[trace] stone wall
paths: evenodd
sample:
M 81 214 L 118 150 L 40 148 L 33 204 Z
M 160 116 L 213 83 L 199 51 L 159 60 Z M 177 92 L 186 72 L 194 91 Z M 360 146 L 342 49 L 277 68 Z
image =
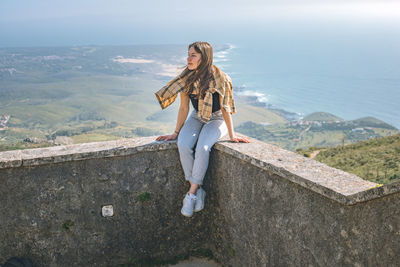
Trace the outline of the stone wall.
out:
M 122 141 L 117 141 L 7 152 L 0 153 L 2 164 L 0 171 L 0 215 L 0 263 L 12 256 L 24 256 L 33 259 L 37 266 L 114 266 L 149 257 L 160 259 L 166 259 L 186 253 L 192 249 L 203 248 L 207 237 L 208 221 L 205 216 L 197 216 L 193 219 L 188 219 L 180 214 L 181 203 L 186 189 L 175 143 L 151 144 L 152 137 Z M 113 205 L 114 216 L 102 217 L 102 206 Z
M 211 249 L 215 257 L 225 266 L 398 266 L 400 251 L 400 183 L 379 186 L 352 175 L 271 145 L 249 138 L 253 142 L 235 144 L 223 139 L 213 147 L 204 186 L 207 193 L 206 208 L 189 219 L 180 214 L 181 203 L 188 186 L 184 179 L 175 142 L 154 142 L 155 137 L 142 138 L 37 149 L 4 152 L 0 153 L 0 214 L 0 263 L 12 256 L 28 256 L 39 266 L 112 266 L 149 257 L 167 259 L 198 249 Z M 112 204 L 114 213 L 111 217 L 102 217 L 102 208 Z
M 266 144 L 255 143 L 246 145 L 227 144 L 218 144 L 213 154 L 213 166 L 210 170 L 209 186 L 212 190 L 214 218 L 215 226 L 211 229 L 214 240 L 214 254 L 227 265 L 238 266 L 400 266 L 400 205 L 399 182 L 380 187 L 362 180 L 357 177 L 326 166 L 322 164 Z

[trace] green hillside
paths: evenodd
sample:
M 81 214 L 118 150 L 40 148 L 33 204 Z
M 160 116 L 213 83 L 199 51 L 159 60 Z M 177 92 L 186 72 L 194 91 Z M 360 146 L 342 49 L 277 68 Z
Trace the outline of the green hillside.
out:
M 315 148 L 307 151 L 299 150 L 297 152 L 302 154 L 306 154 L 316 150 L 320 151 L 314 159 L 324 163 L 332 167 L 337 168 L 356 175 L 372 182 L 383 184 L 392 182 L 396 180 L 400 179 L 400 133 L 392 136 L 377 138 L 348 145 L 333 147 L 335 148 Z
M 376 127 L 390 129 L 394 130 L 397 129 L 393 126 L 385 122 L 373 117 L 364 117 L 354 120 L 351 121 L 355 126 L 360 127 Z
M 343 121 L 343 119 L 332 114 L 325 112 L 315 112 L 308 115 L 303 118 L 304 121 Z
M 158 90 L 174 77 L 174 73 L 181 67 L 182 61 L 177 55 L 186 49 L 175 46 L 90 46 L 86 47 L 26 48 L 0 48 L 0 151 L 15 149 L 33 148 L 61 144 L 101 141 L 172 133 L 175 128 L 180 98 L 166 109 L 162 110 L 154 94 Z M 269 124 L 286 122 L 285 118 L 262 107 L 250 105 L 237 98 L 236 104 L 238 112 L 232 117 L 236 127 L 250 118 L 255 122 Z M 3 125 L 1 120 L 9 116 L 9 119 Z M 146 63 L 134 63 L 139 61 L 144 59 Z
M 361 124 L 357 121 L 345 121 L 321 123 L 320 122 L 300 121 L 285 123 L 280 123 L 269 125 L 264 125 L 256 123 L 252 121 L 248 121 L 236 127 L 236 131 L 241 133 L 281 147 L 293 151 L 297 149 L 307 149 L 310 147 L 332 147 L 345 144 L 350 144 L 370 139 L 397 134 L 398 130 L 394 127 L 385 123 L 377 123 L 377 121 L 372 121 L 370 125 L 368 122 L 364 121 L 361 128 Z

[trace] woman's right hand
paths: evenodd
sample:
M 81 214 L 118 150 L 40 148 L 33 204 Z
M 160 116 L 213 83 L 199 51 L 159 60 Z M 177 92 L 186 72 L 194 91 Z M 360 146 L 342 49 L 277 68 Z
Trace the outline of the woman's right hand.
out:
M 157 142 L 158 141 L 166 140 L 165 141 L 171 140 L 175 140 L 177 138 L 177 134 L 175 132 L 174 134 L 168 135 L 162 135 L 156 138 Z

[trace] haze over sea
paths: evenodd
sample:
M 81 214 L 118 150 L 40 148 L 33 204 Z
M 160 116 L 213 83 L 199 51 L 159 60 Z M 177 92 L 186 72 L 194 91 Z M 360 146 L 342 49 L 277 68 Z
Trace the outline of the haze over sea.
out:
M 304 115 L 318 111 L 330 112 L 345 119 L 354 119 L 367 116 L 375 117 L 400 128 L 400 21 L 399 17 L 400 5 L 392 1 L 369 1 L 371 8 L 367 9 L 359 8 L 367 6 L 363 1 L 349 1 L 356 4 L 345 8 L 319 7 L 310 12 L 308 7 L 315 7 L 317 1 L 302 1 L 309 4 L 306 8 L 278 7 L 272 11 L 259 1 L 251 1 L 244 6 L 235 1 L 229 6 L 207 1 L 215 7 L 191 6 L 184 1 L 175 0 L 168 4 L 158 1 L 157 10 L 147 4 L 135 3 L 135 16 L 133 20 L 128 7 L 123 10 L 115 4 L 111 10 L 112 15 L 105 13 L 107 1 L 100 1 L 89 16 L 84 10 L 93 10 L 88 1 L 73 3 L 79 12 L 60 3 L 56 5 L 48 1 L 47 5 L 29 6 L 40 13 L 34 18 L 35 12 L 22 13 L 17 17 L 17 12 L 5 12 L 6 7 L 14 7 L 13 2 L 3 2 L 4 7 L 0 21 L 0 30 L 0 47 L 27 46 L 111 45 L 148 44 L 188 44 L 197 40 L 207 41 L 214 45 L 230 44 L 230 49 L 215 53 L 214 63 L 231 75 L 234 85 L 244 87 L 245 93 L 258 95 L 260 100 L 274 107 Z M 49 16 L 37 17 L 49 5 L 53 5 Z M 63 11 L 72 13 L 69 17 L 60 15 Z M 325 15 L 332 11 L 336 12 L 334 16 Z M 277 6 L 276 1 L 266 1 Z M 126 1 L 118 1 L 128 6 Z M 182 56 L 186 56 L 186 51 L 182 51 Z M 343 4 L 348 1 L 338 1 Z

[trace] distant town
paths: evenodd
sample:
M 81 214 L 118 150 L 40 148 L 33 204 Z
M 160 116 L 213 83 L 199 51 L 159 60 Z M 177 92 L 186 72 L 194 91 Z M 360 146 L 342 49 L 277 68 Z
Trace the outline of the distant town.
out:
M 314 126 L 321 127 L 325 125 L 332 125 L 340 127 L 342 126 L 351 125 L 351 123 L 343 121 L 337 120 L 336 121 L 332 120 L 325 121 L 305 120 L 297 120 L 299 121 L 294 121 L 287 123 L 291 126 L 294 127 L 298 126 L 302 126 L 306 125 L 307 126 Z M 371 127 L 358 127 L 356 128 L 352 128 L 351 131 L 354 132 L 362 132 L 365 130 L 373 130 L 373 128 Z

